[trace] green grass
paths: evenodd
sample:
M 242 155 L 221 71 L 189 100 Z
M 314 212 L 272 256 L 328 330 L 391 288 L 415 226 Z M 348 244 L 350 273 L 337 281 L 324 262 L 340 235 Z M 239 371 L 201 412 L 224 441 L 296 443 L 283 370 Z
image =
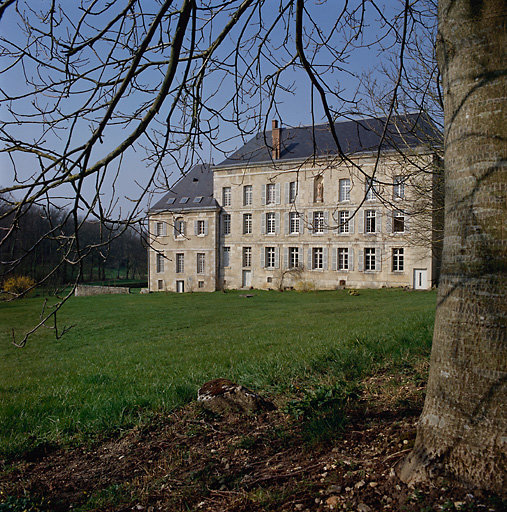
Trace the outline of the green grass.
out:
M 120 295 L 74 298 L 66 304 L 59 318 L 61 325 L 76 324 L 59 342 L 48 328 L 38 331 L 24 349 L 16 349 L 11 342 L 12 327 L 19 334 L 38 320 L 43 300 L 35 297 L 0 305 L 0 456 L 11 457 L 41 445 L 77 443 L 145 422 L 153 412 L 170 411 L 194 398 L 199 385 L 212 378 L 225 377 L 266 392 L 286 392 L 295 384 L 304 386 L 329 385 L 339 379 L 357 379 L 380 366 L 402 367 L 415 358 L 427 355 L 430 347 L 436 296 L 433 292 L 405 292 L 401 290 L 364 290 L 357 296 L 349 296 L 346 291 L 301 293 L 255 292 L 253 298 L 242 298 L 239 293 Z

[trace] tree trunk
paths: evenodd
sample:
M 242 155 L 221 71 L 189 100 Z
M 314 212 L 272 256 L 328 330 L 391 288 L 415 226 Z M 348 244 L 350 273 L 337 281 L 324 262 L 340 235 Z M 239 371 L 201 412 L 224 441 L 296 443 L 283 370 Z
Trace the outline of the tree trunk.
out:
M 400 477 L 406 482 L 417 482 L 440 474 L 449 476 L 465 484 L 505 494 L 507 389 L 507 363 L 505 331 L 507 311 L 505 294 L 507 261 L 505 249 L 506 189 L 506 143 L 505 98 L 507 93 L 506 72 L 506 0 L 440 0 L 439 13 L 438 59 L 443 81 L 445 124 L 445 198 L 446 204 L 442 272 L 439 291 L 427 395 L 413 451 L 401 466 Z

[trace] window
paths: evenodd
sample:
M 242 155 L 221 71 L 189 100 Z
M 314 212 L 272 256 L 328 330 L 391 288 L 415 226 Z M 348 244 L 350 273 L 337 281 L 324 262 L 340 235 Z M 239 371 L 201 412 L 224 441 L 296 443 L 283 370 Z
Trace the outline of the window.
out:
M 300 217 L 298 213 L 296 212 L 290 212 L 289 215 L 289 233 L 292 234 L 298 234 L 300 231 Z
M 346 179 L 340 179 L 339 182 L 339 201 L 342 202 L 346 201 L 350 201 L 351 182 L 349 178 L 344 178 Z
M 295 181 L 289 183 L 289 203 L 293 203 L 296 201 L 297 193 L 297 182 Z
M 376 231 L 376 211 L 374 210 L 366 210 L 365 225 L 365 233 L 375 233 Z
M 157 283 L 157 289 L 159 290 L 163 290 L 164 285 L 164 281 L 162 280 L 158 280 Z
M 339 224 L 338 229 L 339 233 L 344 234 L 348 233 L 350 232 L 349 221 L 349 211 L 340 211 L 339 214 Z
M 315 269 L 322 269 L 324 268 L 323 255 L 323 248 L 313 248 L 312 251 L 312 268 Z
M 223 187 L 222 190 L 222 198 L 223 206 L 230 206 L 231 204 L 231 187 Z
M 205 254 L 203 253 L 197 253 L 197 273 L 199 274 L 203 274 L 205 271 Z
M 204 235 L 206 234 L 205 221 L 203 220 L 198 220 L 197 223 L 196 232 L 197 230 L 197 235 Z
M 226 235 L 230 235 L 231 231 L 231 215 L 229 214 L 223 214 L 223 234 Z
M 184 254 L 182 253 L 177 253 L 176 256 L 176 273 L 183 273 L 184 271 Z
M 243 234 L 251 234 L 252 232 L 252 214 L 250 213 L 246 213 L 248 214 L 243 214 Z
M 319 212 L 314 212 L 313 217 L 313 229 L 314 233 L 324 233 L 324 212 L 318 211 Z
M 321 176 L 317 176 L 314 180 L 314 201 L 315 203 L 319 203 L 324 201 L 324 190 L 323 177 Z
M 252 251 L 251 247 L 243 247 L 243 258 L 242 264 L 243 262 L 243 267 L 251 267 L 251 263 Z
M 378 186 L 376 181 L 371 179 L 372 178 L 367 178 L 365 185 L 366 199 L 367 200 L 372 200 L 376 199 L 377 193 L 377 186 Z
M 223 256 L 222 260 L 223 264 L 223 267 L 229 267 L 230 265 L 230 247 L 223 247 Z
M 266 247 L 265 250 L 265 264 L 266 268 L 275 268 L 275 258 L 276 254 L 275 247 Z
M 402 248 L 396 248 L 392 249 L 392 268 L 393 272 L 400 272 L 404 271 L 404 249 Z
M 338 248 L 337 259 L 337 270 L 339 270 L 344 271 L 349 270 L 349 252 L 348 248 Z
M 243 187 L 243 205 L 246 206 L 251 205 L 252 203 L 253 196 L 252 187 L 251 185 L 247 185 Z
M 398 199 L 403 199 L 405 196 L 405 177 L 403 176 L 396 176 L 394 177 L 393 186 L 393 197 L 395 200 Z
M 295 247 L 289 247 L 289 268 L 298 268 L 299 266 L 299 248 Z
M 276 234 L 276 218 L 275 213 L 266 213 L 266 234 Z
M 157 253 L 156 258 L 156 271 L 157 273 L 161 273 L 164 272 L 164 258 L 163 254 Z
M 405 220 L 404 213 L 399 211 L 395 211 L 393 217 L 393 232 L 396 233 L 403 233 L 405 230 Z
M 177 218 L 174 224 L 174 233 L 175 237 L 183 237 L 185 234 L 185 221 L 181 218 Z
M 266 204 L 275 204 L 276 200 L 276 185 L 271 183 L 266 185 Z
M 155 227 L 156 236 L 161 236 L 165 235 L 165 224 L 162 222 L 156 222 Z
M 198 281 L 198 288 L 204 288 L 204 281 Z
M 375 271 L 376 269 L 376 249 L 374 248 L 365 248 L 364 251 L 364 270 L 367 271 Z

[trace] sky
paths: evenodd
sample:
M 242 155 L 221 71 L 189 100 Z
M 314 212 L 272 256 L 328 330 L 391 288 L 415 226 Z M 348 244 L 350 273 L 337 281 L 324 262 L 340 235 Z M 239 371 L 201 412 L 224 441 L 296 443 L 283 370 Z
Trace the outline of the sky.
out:
M 315 94 L 313 120 L 310 84 L 303 70 L 289 68 L 283 73 L 281 83 L 290 88 L 290 92 L 279 91 L 276 98 L 276 112 L 265 113 L 270 100 L 262 98 L 262 108 L 256 95 L 243 103 L 242 128 L 252 131 L 255 127 L 251 117 L 260 114 L 265 115 L 269 130 L 271 118 L 279 118 L 283 126 L 298 126 L 324 122 L 323 111 Z M 130 199 L 138 197 L 150 173 L 150 163 L 142 146 L 128 148 L 121 160 L 116 160 L 108 169 L 102 185 L 101 197 L 108 205 L 110 200 L 116 215 L 124 217 L 134 204 Z M 333 89 L 339 88 L 347 98 L 354 98 L 358 85 L 357 77 L 371 72 L 381 85 L 384 78 L 378 69 L 380 64 L 387 59 L 393 39 L 388 38 L 371 47 L 356 49 L 351 57 L 340 64 L 343 69 L 326 70 L 325 66 L 332 61 L 332 52 L 321 51 L 313 64 L 326 75 L 326 84 Z M 238 126 L 210 113 L 203 113 L 210 125 L 220 130 L 214 145 L 204 139 L 198 148 L 196 157 L 204 162 L 218 163 L 243 144 Z M 31 63 L 6 69 L 13 63 L 5 54 L 0 59 L 0 86 L 4 95 L 16 95 L 32 89 L 24 77 L 29 76 L 36 78 L 41 67 Z M 245 70 L 245 76 L 253 90 L 257 90 L 259 80 L 277 68 L 272 65 L 273 58 L 287 61 L 296 51 L 292 40 L 288 44 L 288 50 L 282 49 L 283 33 L 280 26 L 269 35 L 269 44 L 261 60 L 262 70 L 249 76 Z M 308 2 L 308 11 L 312 16 L 315 26 L 305 17 L 304 32 L 321 30 L 325 34 L 332 28 L 345 2 L 337 0 L 323 2 L 315 0 Z M 206 107 L 219 109 L 236 95 L 234 80 L 223 80 L 224 74 L 217 71 L 203 81 L 202 95 L 207 98 Z M 40 139 L 40 128 L 29 122 L 32 118 L 24 118 L 22 122 L 6 129 L 21 139 L 41 140 L 44 147 L 62 151 L 68 134 L 69 124 L 56 134 L 48 132 Z M 381 14 L 391 21 L 400 10 L 400 3 L 396 0 L 379 1 L 379 13 L 370 9 L 366 14 L 364 37 L 354 41 L 356 46 L 373 42 L 382 32 L 378 19 Z M 53 95 L 41 95 L 35 104 L 32 98 L 15 102 L 14 108 L 17 112 L 30 113 L 46 109 L 57 101 L 63 113 L 69 112 L 78 105 L 77 98 Z M 0 33 L 4 40 L 2 46 L 12 50 L 14 45 L 22 46 L 25 41 L 16 12 L 8 9 L 0 22 Z M 93 151 L 91 161 L 97 161 L 125 139 L 136 123 L 125 126 L 112 126 L 105 131 L 101 141 Z M 145 74 L 146 91 L 140 89 L 117 106 L 123 112 L 132 112 L 139 108 L 139 117 L 145 113 L 139 106 L 149 98 L 148 87 L 159 79 L 156 71 Z M 163 161 L 168 185 L 177 180 L 188 164 L 184 147 L 182 151 L 171 151 Z M 206 19 L 206 13 L 202 13 L 199 21 L 201 25 L 198 35 L 203 43 L 216 36 L 229 18 L 226 14 L 217 16 L 211 25 Z M 30 180 L 37 167 L 37 162 L 27 154 L 17 157 L 19 180 Z M 0 186 L 10 186 L 15 178 L 9 155 L 0 152 Z M 78 145 L 87 139 L 94 128 L 91 122 L 84 118 L 76 120 L 72 144 Z M 222 59 L 231 59 L 240 31 L 235 29 L 216 54 Z M 84 49 L 82 57 L 99 63 L 107 52 L 108 44 L 97 44 L 91 49 Z M 266 0 L 261 20 L 267 24 L 277 16 L 280 0 Z M 64 1 L 64 15 L 75 24 L 81 15 L 78 2 Z M 59 205 L 70 204 L 76 193 L 67 186 L 53 192 Z M 84 182 L 84 196 L 92 197 L 97 185 L 97 179 L 93 177 Z M 347 30 L 353 30 L 361 15 L 359 10 L 357 16 L 338 32 L 340 37 L 347 37 Z M 12 120 L 12 116 L 8 109 L 9 103 L 4 100 L 0 104 L 1 121 Z M 256 17 L 244 30 L 246 37 L 259 33 Z M 94 16 L 95 27 L 90 28 L 90 34 L 106 23 L 110 16 Z M 19 2 L 19 9 L 35 19 L 29 3 Z M 164 193 L 164 182 L 151 188 L 156 192 L 152 200 L 157 201 L 157 194 Z M 52 64 L 47 52 L 37 54 L 42 64 Z M 358 114 L 350 104 L 339 108 L 350 116 Z M 127 1 L 117 0 L 114 4 L 117 13 L 122 9 Z M 140 204 L 141 213 L 149 207 L 149 195 Z M 247 58 L 247 48 L 240 49 L 239 60 Z M 59 76 L 43 69 L 44 79 Z M 163 122 L 168 111 L 167 101 L 161 112 Z M 156 5 L 150 0 L 141 3 L 147 9 Z M 42 32 L 48 22 L 47 18 L 37 25 Z M 289 19 L 289 13 L 282 15 L 282 23 Z M 153 53 L 152 58 L 161 58 Z M 143 144 L 150 144 L 145 138 Z

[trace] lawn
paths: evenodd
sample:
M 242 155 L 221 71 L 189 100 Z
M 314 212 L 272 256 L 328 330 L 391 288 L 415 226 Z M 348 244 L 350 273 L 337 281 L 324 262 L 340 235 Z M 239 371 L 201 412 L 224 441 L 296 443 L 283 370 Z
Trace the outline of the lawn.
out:
M 62 325 L 75 325 L 60 341 L 47 329 L 38 331 L 21 350 L 11 344 L 12 328 L 19 334 L 37 321 L 43 301 L 40 297 L 0 304 L 0 457 L 11 457 L 44 445 L 80 443 L 148 421 L 151 413 L 171 410 L 193 399 L 199 386 L 208 379 L 226 377 L 269 394 L 289 393 L 294 385 L 311 387 L 341 379 L 358 379 L 382 367 L 402 368 L 416 358 L 427 357 L 431 341 L 436 298 L 434 292 L 415 292 L 399 290 L 365 290 L 355 297 L 343 290 L 311 293 L 253 291 L 254 297 L 245 299 L 241 293 L 120 295 L 74 298 L 65 305 L 59 320 Z

